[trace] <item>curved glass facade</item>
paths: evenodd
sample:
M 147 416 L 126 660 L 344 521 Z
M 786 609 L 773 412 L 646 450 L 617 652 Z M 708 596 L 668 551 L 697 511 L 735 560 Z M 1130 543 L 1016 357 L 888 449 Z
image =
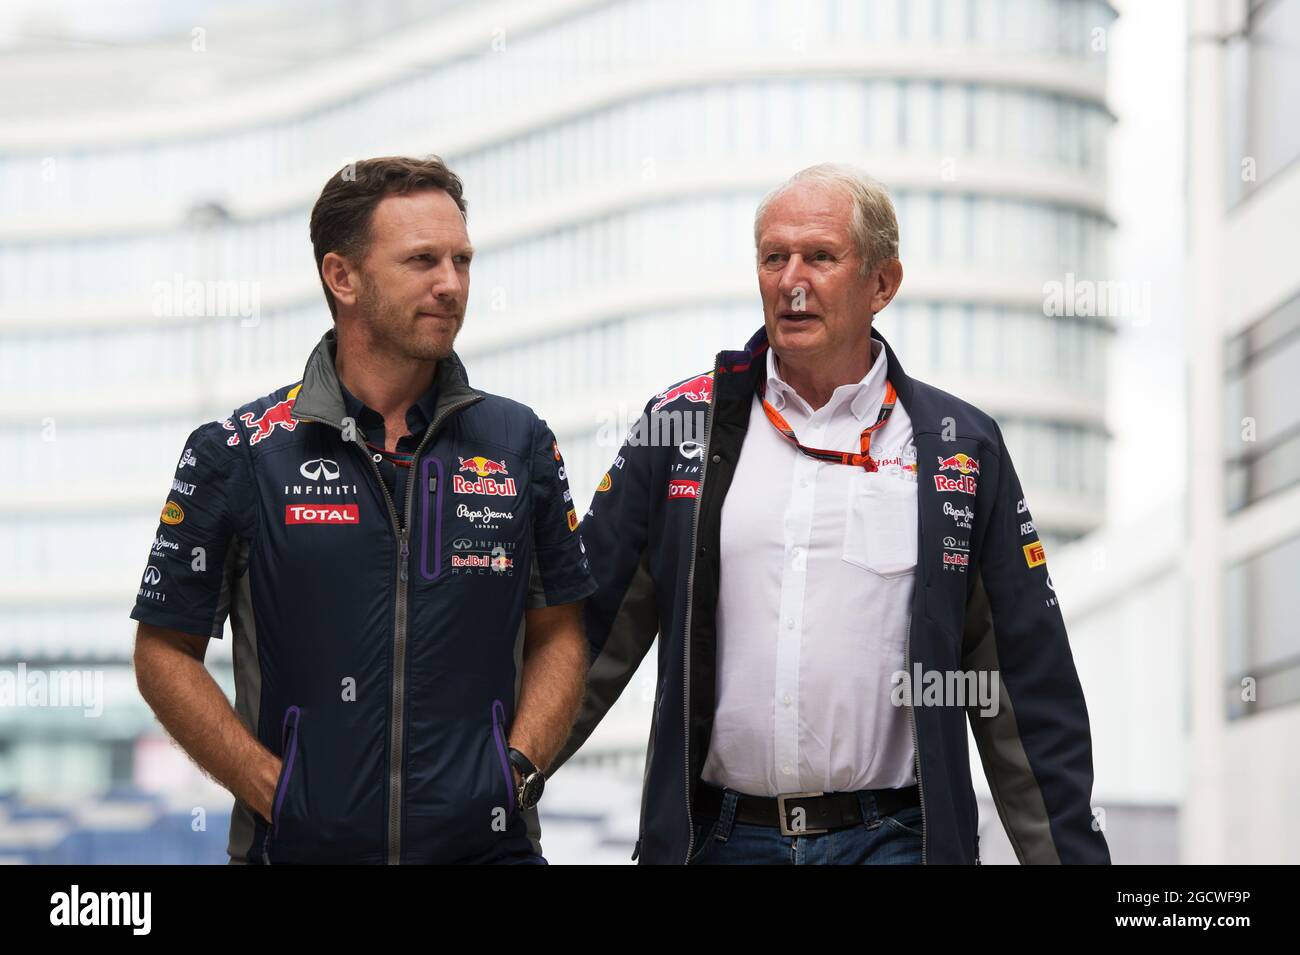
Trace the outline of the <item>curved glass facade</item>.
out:
M 803 165 L 831 158 L 891 170 L 908 282 L 879 323 L 911 373 L 961 395 L 989 395 L 1030 495 L 1046 490 L 1100 516 L 1104 497 L 1106 320 L 1046 317 L 1034 299 L 1043 282 L 1104 274 L 1107 266 L 1105 57 L 1088 40 L 1114 18 L 1109 4 L 1084 0 L 816 0 L 795 6 L 760 0 L 711 4 L 610 0 L 379 79 L 344 95 L 184 137 L 158 133 L 131 143 L 0 149 L 0 440 L 7 460 L 0 573 L 14 584 L 0 603 L 0 656 L 24 646 L 82 655 L 105 645 L 126 660 L 132 632 L 126 614 L 138 565 L 179 444 L 192 427 L 293 379 L 330 319 L 315 276 L 306 217 L 325 175 L 349 158 L 404 149 L 439 152 L 465 179 L 477 256 L 462 348 L 473 384 L 529 402 L 556 427 L 583 508 L 614 452 L 607 422 L 639 411 L 650 393 L 709 365 L 716 350 L 740 346 L 761 321 L 752 250 L 753 210 L 764 191 Z M 255 317 L 159 314 L 157 289 L 177 281 L 235 282 L 260 303 Z M 1035 510 L 1048 545 L 1081 532 Z M 71 609 L 54 603 L 60 588 L 79 593 Z M 67 553 L 96 554 L 79 570 Z

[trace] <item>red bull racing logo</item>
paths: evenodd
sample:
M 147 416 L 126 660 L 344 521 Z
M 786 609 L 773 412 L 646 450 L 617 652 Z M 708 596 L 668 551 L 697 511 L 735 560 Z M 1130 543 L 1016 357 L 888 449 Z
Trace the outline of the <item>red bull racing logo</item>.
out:
M 476 476 L 477 480 L 468 480 L 459 474 L 453 476 L 453 489 L 455 493 L 500 496 L 514 496 L 516 492 L 516 485 L 513 478 L 508 477 L 508 469 L 504 461 L 498 461 L 480 455 L 468 458 L 458 457 L 461 472 L 470 471 Z M 498 480 L 498 476 L 502 476 L 505 480 Z
M 240 415 L 240 420 L 253 432 L 249 438 L 250 445 L 254 445 L 271 436 L 277 426 L 291 433 L 299 423 L 290 416 L 302 384 L 300 384 L 293 387 L 288 393 L 285 399 L 271 406 L 259 416 L 255 416 L 253 412 L 246 412 Z
M 962 476 L 956 479 L 942 474 L 936 474 L 934 478 L 935 490 L 941 492 L 958 492 L 972 495 L 976 494 L 979 465 L 978 460 L 964 453 L 959 452 L 951 456 L 939 458 L 937 468 L 940 472 L 947 470 L 956 471 Z
M 710 372 L 691 379 L 656 395 L 656 401 L 650 412 L 656 412 L 665 405 L 679 398 L 685 398 L 691 402 L 706 403 L 710 401 L 714 373 Z

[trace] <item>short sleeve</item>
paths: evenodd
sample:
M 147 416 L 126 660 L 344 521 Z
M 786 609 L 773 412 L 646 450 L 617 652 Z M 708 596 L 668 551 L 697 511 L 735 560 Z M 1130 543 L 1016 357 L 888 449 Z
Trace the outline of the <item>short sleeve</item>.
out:
M 231 587 L 238 556 L 238 496 L 246 486 L 243 477 L 246 466 L 239 433 L 214 420 L 192 432 L 180 453 L 130 617 L 145 624 L 220 639 L 229 608 Z
M 578 527 L 579 521 L 572 498 L 565 467 L 555 436 L 543 420 L 535 423 L 531 470 L 531 488 L 534 552 L 527 606 L 533 609 L 578 601 L 595 592 L 597 584 L 592 577 Z

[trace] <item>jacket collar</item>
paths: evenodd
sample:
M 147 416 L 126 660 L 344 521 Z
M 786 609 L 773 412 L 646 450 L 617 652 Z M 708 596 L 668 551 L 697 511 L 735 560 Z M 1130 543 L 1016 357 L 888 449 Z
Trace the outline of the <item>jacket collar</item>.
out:
M 761 375 L 766 375 L 767 352 L 770 348 L 765 326 L 760 326 L 742 349 L 722 352 L 718 355 L 717 363 L 718 371 L 744 377 L 748 383 L 748 390 L 752 392 Z M 887 341 L 873 325 L 870 338 L 880 341 L 885 351 L 889 379 L 893 384 L 901 402 L 912 416 L 911 405 L 914 391 L 912 382 Z
M 290 415 L 296 420 L 315 419 L 341 428 L 347 411 L 335 364 L 337 352 L 337 338 L 335 328 L 329 328 L 308 358 L 299 392 Z M 484 393 L 470 387 L 465 369 L 457 354 L 453 351 L 449 357 L 438 362 L 436 380 L 438 388 L 433 420 L 437 419 L 445 409 L 468 398 L 483 398 Z

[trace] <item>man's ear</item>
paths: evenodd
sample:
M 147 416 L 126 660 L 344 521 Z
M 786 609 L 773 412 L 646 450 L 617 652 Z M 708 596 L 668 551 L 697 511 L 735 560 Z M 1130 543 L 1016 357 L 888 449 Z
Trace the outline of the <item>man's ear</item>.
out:
M 872 314 L 881 310 L 887 306 L 900 288 L 903 278 L 903 272 L 901 261 L 897 258 L 891 258 L 882 263 L 875 272 L 876 281 L 872 302 Z
M 321 271 L 322 278 L 333 294 L 337 304 L 352 306 L 356 304 L 361 282 L 359 272 L 347 258 L 335 252 L 329 252 L 322 258 Z

